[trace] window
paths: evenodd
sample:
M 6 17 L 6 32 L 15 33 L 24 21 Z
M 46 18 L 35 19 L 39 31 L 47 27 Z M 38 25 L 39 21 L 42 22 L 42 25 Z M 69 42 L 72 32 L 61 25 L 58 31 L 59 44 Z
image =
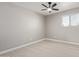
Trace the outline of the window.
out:
M 74 14 L 76 15 L 71 15 L 63 16 L 62 23 L 64 27 L 72 26 L 76 26 L 79 25 L 79 14 Z
M 75 26 L 79 25 L 79 14 L 74 14 L 76 15 L 72 15 L 71 18 L 71 26 Z
M 64 16 L 62 22 L 63 26 L 68 27 L 69 25 L 69 16 Z

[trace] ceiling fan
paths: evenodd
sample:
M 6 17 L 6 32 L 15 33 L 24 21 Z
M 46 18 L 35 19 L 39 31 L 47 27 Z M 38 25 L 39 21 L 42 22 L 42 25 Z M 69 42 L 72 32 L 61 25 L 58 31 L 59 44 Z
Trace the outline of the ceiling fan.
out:
M 57 3 L 52 4 L 52 2 L 48 2 L 48 6 L 44 5 L 46 4 L 40 4 L 46 8 L 47 9 L 41 9 L 41 11 L 46 11 L 47 10 L 50 14 L 52 11 L 53 10 L 58 11 L 60 10 L 53 7 L 57 6 Z

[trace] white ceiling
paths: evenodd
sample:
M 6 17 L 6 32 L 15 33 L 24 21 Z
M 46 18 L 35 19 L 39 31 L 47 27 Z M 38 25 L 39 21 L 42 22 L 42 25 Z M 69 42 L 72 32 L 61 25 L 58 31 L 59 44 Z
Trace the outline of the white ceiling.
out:
M 77 2 L 56 2 L 58 5 L 54 8 L 59 8 L 59 11 L 54 11 L 53 9 L 52 13 L 50 13 L 47 11 L 42 11 L 40 10 L 46 8 L 41 5 L 43 3 L 47 5 L 48 5 L 47 2 L 16 2 L 13 4 L 15 4 L 22 7 L 29 9 L 33 11 L 44 15 L 48 15 L 59 12 L 64 11 L 70 9 L 79 7 L 79 3 Z M 53 1 L 52 4 L 54 3 Z

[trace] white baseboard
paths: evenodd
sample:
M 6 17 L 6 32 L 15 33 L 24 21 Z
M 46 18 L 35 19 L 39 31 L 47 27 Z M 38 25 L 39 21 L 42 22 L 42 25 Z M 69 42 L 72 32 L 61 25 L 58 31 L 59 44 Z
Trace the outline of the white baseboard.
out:
M 79 43 L 75 42 L 73 42 L 61 40 L 53 39 L 46 38 L 42 39 L 28 43 L 15 47 L 5 50 L 0 52 L 0 56 L 1 55 L 5 53 L 13 51 L 17 49 L 25 47 L 36 43 L 40 42 L 44 40 L 49 40 L 62 43 L 70 44 L 74 45 L 78 45 L 79 47 Z
M 21 48 L 34 44 L 42 41 L 46 39 L 42 39 L 28 43 L 15 47 L 5 50 L 0 52 L 0 56 L 1 55 L 5 53 L 13 51 L 17 49 Z
M 49 40 L 62 43 L 70 44 L 74 45 L 78 45 L 79 47 L 79 43 L 75 42 L 73 42 L 62 40 L 52 39 L 46 38 L 46 40 Z

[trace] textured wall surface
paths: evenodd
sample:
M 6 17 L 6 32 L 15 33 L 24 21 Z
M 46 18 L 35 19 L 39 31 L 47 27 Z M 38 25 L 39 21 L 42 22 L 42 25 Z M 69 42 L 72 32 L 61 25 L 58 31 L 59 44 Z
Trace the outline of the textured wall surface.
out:
M 0 51 L 5 50 L 9 48 L 16 47 L 16 46 L 31 42 L 32 41 L 38 40 L 44 38 L 44 17 L 41 15 L 34 12 L 27 10 L 29 9 L 22 8 L 18 6 L 14 5 L 10 3 L 0 3 Z
M 74 26 L 64 27 L 62 24 L 62 19 L 64 18 L 61 18 L 65 15 L 68 15 L 79 14 L 79 8 L 74 8 L 76 9 L 73 9 L 62 12 L 50 15 L 45 18 L 47 18 L 46 23 L 46 27 L 47 25 L 46 30 L 46 37 L 49 38 L 55 38 L 59 40 L 65 40 L 70 41 L 79 42 L 79 24 L 78 26 Z M 75 20 L 75 19 L 74 18 L 74 20 Z

